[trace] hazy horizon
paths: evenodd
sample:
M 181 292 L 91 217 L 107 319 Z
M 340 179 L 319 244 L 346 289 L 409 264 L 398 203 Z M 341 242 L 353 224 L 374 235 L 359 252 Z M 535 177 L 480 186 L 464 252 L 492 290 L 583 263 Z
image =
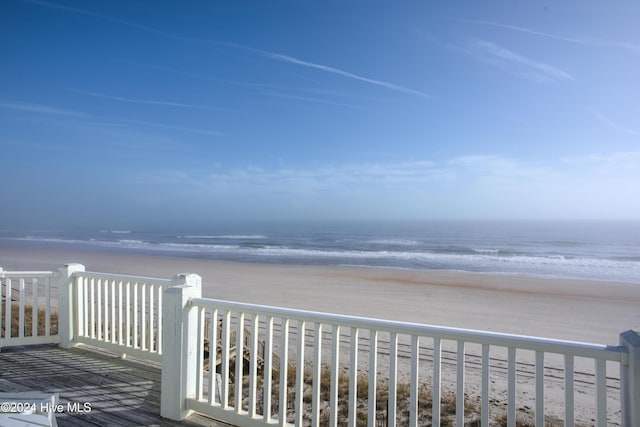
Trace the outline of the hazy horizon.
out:
M 438 224 L 444 226 L 448 224 L 464 224 L 480 228 L 484 225 L 495 225 L 499 224 L 529 226 L 559 225 L 576 226 L 591 225 L 595 226 L 628 225 L 634 227 L 640 225 L 640 219 L 628 218 L 473 218 L 325 218 L 321 219 L 313 218 L 288 218 L 268 219 L 260 218 L 258 219 L 219 219 L 207 221 L 155 221 L 141 222 L 129 221 L 120 223 L 106 220 L 97 222 L 77 222 L 73 223 L 57 222 L 50 224 L 43 222 L 38 225 L 29 224 L 23 225 L 12 224 L 8 227 L 4 226 L 0 227 L 0 233 L 10 234 L 14 233 L 43 232 L 85 232 L 116 233 L 177 232 L 184 233 L 226 229 L 247 232 L 262 228 L 268 228 L 276 226 L 313 229 L 317 227 L 350 226 L 368 226 L 376 224 L 391 225 L 399 225 L 407 227 L 428 224 Z M 628 231 L 634 233 L 635 229 Z
M 0 3 L 0 40 L 5 52 L 0 74 L 0 148 L 4 175 L 0 187 L 5 202 L 0 210 L 0 229 L 69 228 L 133 228 L 207 224 L 217 221 L 265 221 L 389 219 L 530 220 L 640 220 L 640 86 L 636 77 L 640 74 L 640 2 L 569 1 L 551 5 L 498 1 L 489 5 L 471 1 L 440 3 L 411 1 L 399 3 L 256 1 L 234 2 L 106 2 L 10 0 Z

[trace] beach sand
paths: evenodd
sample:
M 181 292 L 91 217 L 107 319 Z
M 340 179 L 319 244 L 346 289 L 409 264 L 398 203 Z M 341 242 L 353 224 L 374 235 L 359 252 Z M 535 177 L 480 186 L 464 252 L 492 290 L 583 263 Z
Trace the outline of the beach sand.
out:
M 377 318 L 589 342 L 604 344 L 618 344 L 618 333 L 630 329 L 640 330 L 640 284 L 466 273 L 347 267 L 271 265 L 135 255 L 125 255 L 105 252 L 74 251 L 44 248 L 38 249 L 4 245 L 0 247 L 0 266 L 7 270 L 56 269 L 66 263 L 74 262 L 84 264 L 87 270 L 155 277 L 169 278 L 179 273 L 197 273 L 203 278 L 203 296 L 221 299 Z
M 84 264 L 87 271 L 94 271 L 167 278 L 179 273 L 197 273 L 203 278 L 203 296 L 220 299 L 385 319 L 604 344 L 617 345 L 619 333 L 630 329 L 640 330 L 640 284 L 541 278 L 518 276 L 371 268 L 253 264 L 142 255 L 126 255 L 110 252 L 73 251 L 48 248 L 32 248 L 4 243 L 0 248 L 0 266 L 7 270 L 50 270 L 71 262 Z M 548 413 L 560 417 L 563 412 L 562 379 L 548 379 L 545 401 L 548 405 Z M 593 416 L 586 407 L 593 406 L 587 389 L 584 394 L 576 397 L 576 415 L 588 425 Z M 504 405 L 507 379 L 498 377 L 493 385 L 497 405 Z M 614 388 L 608 392 L 610 417 L 619 416 L 619 396 Z M 470 370 L 467 392 L 471 396 L 478 391 L 474 378 L 480 373 Z M 532 391 L 519 396 L 527 407 L 535 407 Z M 619 371 L 610 368 L 607 373 L 614 385 L 619 383 Z M 443 373 L 443 385 L 455 383 L 455 370 L 449 374 Z

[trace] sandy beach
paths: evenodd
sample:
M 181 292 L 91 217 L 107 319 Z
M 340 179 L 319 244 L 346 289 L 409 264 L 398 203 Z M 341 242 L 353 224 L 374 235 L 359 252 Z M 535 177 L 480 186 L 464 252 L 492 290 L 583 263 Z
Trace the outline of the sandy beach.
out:
M 39 270 L 56 269 L 65 263 L 74 262 L 84 264 L 87 270 L 166 278 L 185 272 L 199 274 L 203 280 L 203 293 L 206 297 L 386 319 L 589 342 L 604 344 L 618 344 L 618 333 L 630 329 L 640 329 L 640 284 L 482 274 L 345 267 L 291 266 L 226 262 L 192 259 L 118 254 L 107 252 L 72 251 L 46 248 L 36 249 L 4 244 L 0 249 L 0 266 L 6 270 L 17 269 Z
M 6 243 L 0 249 L 0 266 L 6 270 L 43 270 L 56 269 L 66 263 L 74 262 L 84 264 L 87 271 L 94 271 L 167 278 L 179 273 L 196 273 L 203 277 L 203 296 L 213 298 L 386 319 L 605 344 L 617 346 L 619 333 L 629 329 L 640 329 L 640 284 L 463 273 L 371 268 L 254 264 L 103 252 L 75 251 L 46 248 L 30 248 Z M 557 417 L 562 415 L 563 392 L 561 379 L 549 378 L 545 397 L 548 413 Z M 592 405 L 588 388 L 576 398 L 576 414 L 587 426 L 593 415 L 588 408 Z M 494 387 L 497 406 L 505 400 L 506 379 L 498 376 Z M 615 418 L 619 410 L 619 394 L 612 390 L 608 394 L 609 408 Z M 467 391 L 471 396 L 477 391 L 478 373 L 470 368 Z M 443 384 L 455 384 L 455 371 L 443 374 Z M 527 391 L 519 397 L 530 407 L 534 406 L 532 393 Z M 608 374 L 617 385 L 619 372 L 612 368 Z M 527 381 L 518 379 L 519 388 Z M 589 363 L 584 369 L 593 370 Z

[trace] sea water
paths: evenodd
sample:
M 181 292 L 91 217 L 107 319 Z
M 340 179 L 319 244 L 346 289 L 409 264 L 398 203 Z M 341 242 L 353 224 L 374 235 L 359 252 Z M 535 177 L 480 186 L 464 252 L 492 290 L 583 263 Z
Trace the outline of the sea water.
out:
M 177 257 L 247 262 L 349 266 L 427 270 L 440 270 L 591 279 L 640 283 L 640 221 L 443 221 L 286 221 L 263 223 L 234 222 L 216 223 L 196 228 L 184 227 L 159 230 L 121 229 L 48 231 L 0 231 L 0 239 L 24 245 L 162 255 Z

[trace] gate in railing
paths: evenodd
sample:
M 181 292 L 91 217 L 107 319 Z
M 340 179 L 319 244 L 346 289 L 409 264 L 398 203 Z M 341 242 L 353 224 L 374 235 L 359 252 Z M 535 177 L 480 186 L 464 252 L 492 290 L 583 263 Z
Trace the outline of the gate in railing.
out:
M 640 362 L 640 341 L 637 333 L 631 331 L 621 334 L 621 346 L 609 346 L 328 314 L 200 298 L 199 278 L 192 276 L 193 285 L 165 298 L 165 310 L 182 314 L 179 337 L 164 332 L 171 348 L 189 348 L 188 353 L 165 354 L 163 374 L 163 416 L 179 420 L 192 410 L 238 426 L 273 425 L 379 425 L 377 417 L 385 417 L 389 426 L 455 423 L 458 427 L 471 420 L 485 426 L 498 420 L 515 427 L 519 409 L 528 406 L 537 427 L 550 420 L 545 400 L 561 404 L 561 413 L 552 415 L 563 420 L 565 426 L 593 422 L 598 426 L 615 425 L 637 426 L 639 407 L 637 386 Z M 205 359 L 205 341 L 211 349 L 221 344 L 222 352 L 219 376 Z M 259 338 L 265 342 L 264 367 L 258 364 Z M 493 399 L 504 400 L 506 410 L 495 409 Z M 248 350 L 248 362 L 231 354 L 233 346 L 237 355 Z M 221 329 L 210 327 L 205 335 L 205 325 L 221 322 Z M 245 329 L 251 332 L 251 341 L 247 344 L 243 337 Z M 279 363 L 274 363 L 273 355 L 279 355 Z
M 0 348 L 10 346 L 55 343 L 59 342 L 56 307 L 52 307 L 52 285 L 60 274 L 50 271 L 35 271 L 5 272 L 0 267 Z

